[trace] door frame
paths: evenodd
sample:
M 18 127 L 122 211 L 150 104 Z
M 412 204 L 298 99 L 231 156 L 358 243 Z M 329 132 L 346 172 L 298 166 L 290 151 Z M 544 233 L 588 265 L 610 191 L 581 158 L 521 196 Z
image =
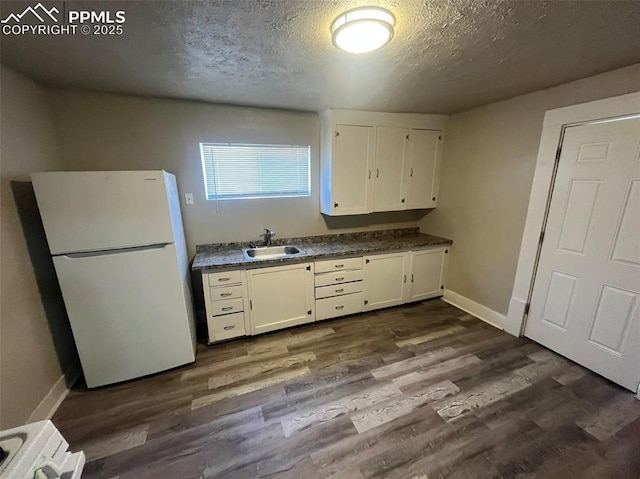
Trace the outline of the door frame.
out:
M 527 305 L 531 298 L 540 252 L 540 238 L 546 224 L 565 129 L 569 126 L 573 126 L 640 114 L 640 91 L 633 93 L 551 110 L 545 113 L 542 132 L 521 246 L 517 266 L 517 270 L 504 328 L 506 332 L 518 337 L 523 335 L 527 317 Z

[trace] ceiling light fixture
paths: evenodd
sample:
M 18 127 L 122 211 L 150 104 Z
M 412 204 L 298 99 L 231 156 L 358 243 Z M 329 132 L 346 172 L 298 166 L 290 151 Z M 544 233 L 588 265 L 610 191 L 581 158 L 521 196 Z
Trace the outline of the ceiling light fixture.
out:
M 364 53 L 379 49 L 391 41 L 394 33 L 395 18 L 389 11 L 376 7 L 364 7 L 347 11 L 336 18 L 331 26 L 332 40 L 335 46 L 350 53 Z

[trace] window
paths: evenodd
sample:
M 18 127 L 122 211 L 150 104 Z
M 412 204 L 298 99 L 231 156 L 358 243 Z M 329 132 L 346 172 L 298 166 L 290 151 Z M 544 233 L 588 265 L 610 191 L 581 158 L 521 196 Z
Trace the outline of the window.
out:
M 301 197 L 310 196 L 310 146 L 304 146 L 254 144 L 200 143 L 201 154 L 207 199 L 212 200 L 287 197 Z

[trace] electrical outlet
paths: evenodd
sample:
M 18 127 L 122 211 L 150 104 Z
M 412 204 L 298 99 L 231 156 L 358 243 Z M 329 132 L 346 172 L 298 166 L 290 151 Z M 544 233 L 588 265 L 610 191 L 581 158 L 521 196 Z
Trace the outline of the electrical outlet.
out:
M 185 204 L 189 205 L 193 205 L 194 203 L 193 194 L 191 193 L 185 193 Z

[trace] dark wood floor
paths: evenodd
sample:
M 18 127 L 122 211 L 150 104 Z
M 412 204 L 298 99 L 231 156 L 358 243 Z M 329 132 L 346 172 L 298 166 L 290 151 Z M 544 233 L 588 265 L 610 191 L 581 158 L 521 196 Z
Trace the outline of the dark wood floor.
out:
M 88 457 L 83 478 L 296 478 L 366 478 L 377 477 L 410 479 L 461 478 L 640 478 L 640 403 L 635 396 L 528 340 L 514 338 L 437 299 L 208 347 L 200 346 L 196 364 L 144 379 L 91 391 L 78 385 L 64 401 L 53 419 L 74 450 L 83 449 Z

